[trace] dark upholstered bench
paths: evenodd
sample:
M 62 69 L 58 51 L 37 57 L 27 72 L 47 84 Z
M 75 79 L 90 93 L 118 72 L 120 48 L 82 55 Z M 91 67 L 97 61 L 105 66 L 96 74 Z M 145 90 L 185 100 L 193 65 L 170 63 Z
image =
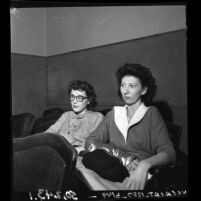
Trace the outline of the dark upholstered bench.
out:
M 36 120 L 35 116 L 31 113 L 24 113 L 20 114 L 14 115 L 12 117 L 12 133 L 13 137 L 17 138 L 18 137 L 23 137 L 31 135 Z
M 50 188 L 56 190 L 64 189 L 68 188 L 70 184 L 70 180 L 76 165 L 77 152 L 73 146 L 69 144 L 67 140 L 63 136 L 55 134 L 49 133 L 41 133 L 22 138 L 13 138 L 13 149 L 14 167 L 13 171 L 14 175 L 14 191 L 21 191 L 36 190 L 41 187 L 46 188 Z

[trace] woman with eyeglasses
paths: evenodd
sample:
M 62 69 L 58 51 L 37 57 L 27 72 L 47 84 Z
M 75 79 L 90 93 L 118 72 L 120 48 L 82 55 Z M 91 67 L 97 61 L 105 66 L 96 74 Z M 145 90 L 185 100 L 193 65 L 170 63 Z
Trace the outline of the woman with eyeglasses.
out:
M 94 89 L 91 84 L 86 81 L 77 80 L 72 82 L 71 82 L 68 88 L 68 94 L 72 109 L 72 111 L 68 111 L 62 114 L 62 115 L 51 127 L 44 132 L 54 133 L 63 135 L 79 152 L 84 150 L 85 138 L 88 137 L 91 132 L 94 131 L 99 124 L 103 119 L 102 113 L 90 111 L 97 105 L 96 99 L 96 95 Z

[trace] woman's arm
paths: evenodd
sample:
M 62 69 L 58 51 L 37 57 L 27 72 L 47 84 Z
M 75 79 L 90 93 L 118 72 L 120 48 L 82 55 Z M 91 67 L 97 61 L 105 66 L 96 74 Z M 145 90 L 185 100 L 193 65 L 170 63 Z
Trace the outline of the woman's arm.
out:
M 124 181 L 124 188 L 130 190 L 143 190 L 145 186 L 148 179 L 148 173 L 151 167 L 166 165 L 175 163 L 175 151 L 173 147 L 172 142 L 170 141 L 168 132 L 164 122 L 160 114 L 157 110 L 158 109 L 154 109 L 150 117 L 150 136 L 152 151 L 154 155 L 146 159 L 142 160 L 138 163 L 137 168 L 131 173 L 130 177 L 126 178 Z
M 97 112 L 96 112 L 94 116 L 90 119 L 91 126 L 90 129 L 90 133 L 94 131 L 102 121 L 103 121 L 104 117 L 101 113 Z
M 98 146 L 100 145 L 98 144 L 106 144 L 108 140 L 107 131 L 106 121 L 104 118 L 103 120 L 98 126 L 85 140 L 85 148 L 87 151 L 92 144 Z
M 152 167 L 160 165 L 160 166 L 163 165 L 174 164 L 176 161 L 176 154 L 172 141 L 170 140 L 169 133 L 165 124 L 164 120 L 163 120 L 161 115 L 157 109 L 155 108 L 152 113 L 151 117 L 150 136 L 152 151 L 155 155 L 159 155 L 157 154 L 161 153 L 154 161 L 150 160 L 153 164 L 152 163 Z M 161 156 L 162 154 L 162 158 Z
M 86 138 L 85 143 L 85 149 L 88 150 L 91 146 L 92 145 L 96 145 L 94 146 L 99 147 L 108 143 L 109 141 L 109 134 L 108 125 L 112 116 L 113 112 L 111 110 L 103 119 L 94 131 Z
M 167 164 L 168 164 L 169 160 L 167 154 L 161 152 L 151 157 L 146 159 L 139 162 L 135 170 L 131 173 L 130 177 L 126 178 L 124 181 L 124 188 L 128 190 L 143 190 L 148 180 L 148 174 L 151 167 Z

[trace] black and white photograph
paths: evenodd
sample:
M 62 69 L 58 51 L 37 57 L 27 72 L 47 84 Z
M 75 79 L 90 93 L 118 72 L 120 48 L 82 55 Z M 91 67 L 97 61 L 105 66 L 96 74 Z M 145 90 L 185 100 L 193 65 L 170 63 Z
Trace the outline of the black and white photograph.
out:
M 188 198 L 188 129 L 187 112 L 188 108 L 187 99 L 187 7 L 185 3 L 164 4 L 152 3 L 148 4 L 120 3 L 70 3 L 59 1 L 27 1 L 11 0 L 9 8 L 10 22 L 10 57 L 11 105 L 12 187 L 11 201 L 82 200 L 96 201 L 111 200 L 123 200 L 171 198 Z

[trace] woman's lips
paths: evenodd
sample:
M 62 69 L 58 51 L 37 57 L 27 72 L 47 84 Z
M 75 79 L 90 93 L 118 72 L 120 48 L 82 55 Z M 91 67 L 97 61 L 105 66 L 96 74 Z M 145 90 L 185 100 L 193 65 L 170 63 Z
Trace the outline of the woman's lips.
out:
M 77 106 L 73 105 L 73 108 L 78 108 L 80 106 Z

